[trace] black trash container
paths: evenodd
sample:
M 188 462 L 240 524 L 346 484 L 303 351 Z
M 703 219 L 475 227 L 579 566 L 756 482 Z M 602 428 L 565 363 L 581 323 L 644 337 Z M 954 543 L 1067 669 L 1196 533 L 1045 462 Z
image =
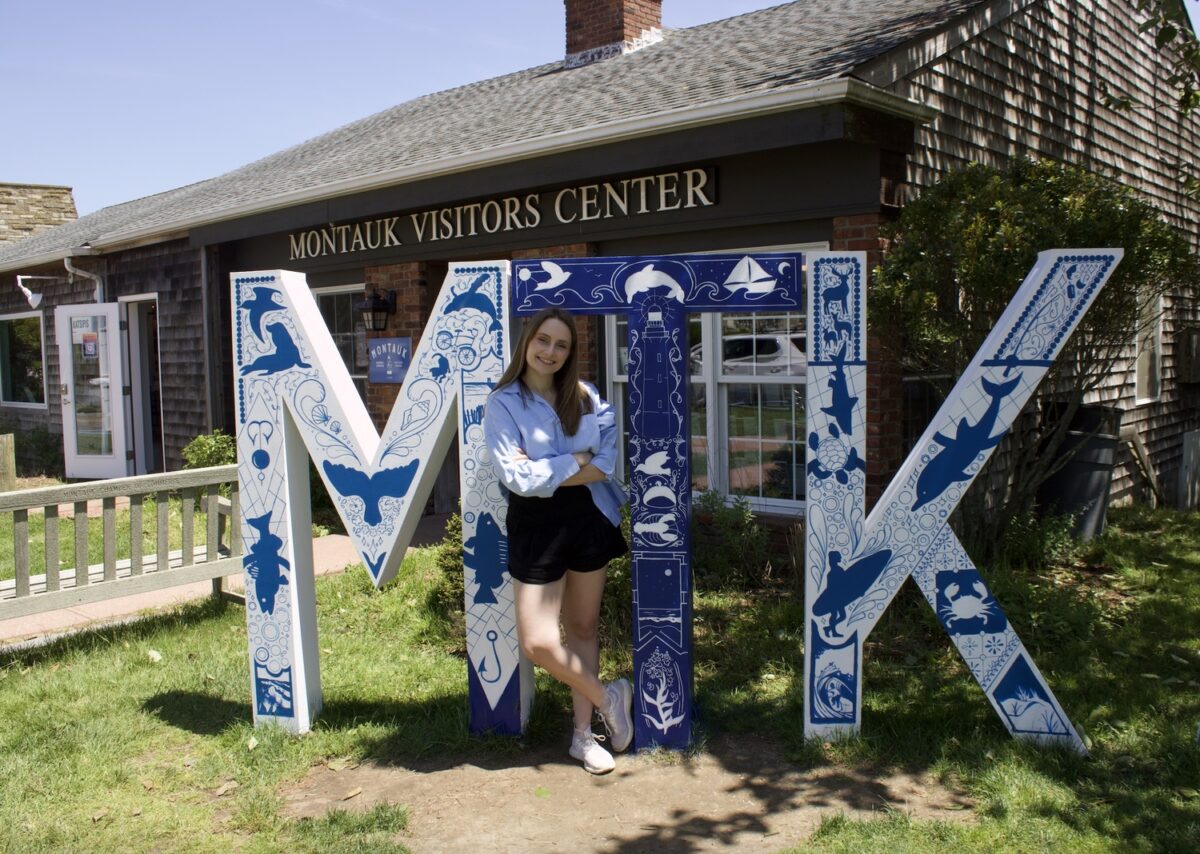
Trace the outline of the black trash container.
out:
M 1088 541 L 1102 533 L 1105 526 L 1106 512 L 1119 441 L 1119 434 L 1122 412 L 1119 408 L 1088 404 L 1079 408 L 1069 425 L 1067 435 L 1058 452 L 1060 459 L 1076 448 L 1075 453 L 1063 467 L 1040 487 L 1036 497 L 1043 516 L 1075 516 L 1074 534 L 1081 540 Z

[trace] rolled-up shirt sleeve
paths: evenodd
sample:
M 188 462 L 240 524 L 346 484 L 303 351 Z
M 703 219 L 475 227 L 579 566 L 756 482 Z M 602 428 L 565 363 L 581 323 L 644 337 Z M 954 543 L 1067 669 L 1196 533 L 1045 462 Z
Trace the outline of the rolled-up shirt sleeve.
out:
M 591 464 L 601 471 L 607 476 L 611 476 L 615 471 L 617 459 L 617 446 L 618 432 L 616 422 L 615 408 L 602 398 L 596 389 L 588 386 L 596 414 L 597 423 L 600 433 L 600 445 L 593 455 Z
M 564 454 L 537 460 L 516 458 L 525 453 L 519 427 L 505 400 L 493 394 L 488 401 L 483 422 L 486 445 L 491 453 L 495 470 L 502 483 L 511 491 L 525 497 L 551 497 L 561 483 L 579 471 L 580 467 L 572 454 Z

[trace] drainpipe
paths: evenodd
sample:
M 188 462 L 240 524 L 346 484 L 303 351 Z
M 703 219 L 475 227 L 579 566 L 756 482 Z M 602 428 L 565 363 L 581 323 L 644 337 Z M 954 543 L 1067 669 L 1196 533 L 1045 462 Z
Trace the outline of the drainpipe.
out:
M 78 275 L 90 279 L 95 282 L 96 286 L 94 297 L 95 303 L 103 303 L 105 294 L 103 277 L 99 275 L 74 266 L 70 257 L 63 258 L 66 270 L 73 275 Z

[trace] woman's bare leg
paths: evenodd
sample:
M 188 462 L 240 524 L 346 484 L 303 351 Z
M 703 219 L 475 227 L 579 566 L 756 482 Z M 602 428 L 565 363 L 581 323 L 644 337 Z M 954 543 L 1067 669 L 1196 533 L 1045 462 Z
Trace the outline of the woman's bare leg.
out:
M 604 699 L 604 689 L 592 665 L 562 643 L 559 626 L 566 585 L 566 578 L 549 584 L 529 584 L 513 579 L 519 639 L 523 653 L 536 664 L 581 695 L 594 706 L 600 706 Z
M 599 678 L 599 648 L 598 627 L 606 570 L 602 569 L 594 572 L 580 573 L 568 571 L 565 577 L 565 590 L 562 606 L 562 623 L 565 637 L 566 647 L 580 658 L 590 673 Z M 572 689 L 575 729 L 590 728 L 594 707 L 599 705 L 577 689 Z

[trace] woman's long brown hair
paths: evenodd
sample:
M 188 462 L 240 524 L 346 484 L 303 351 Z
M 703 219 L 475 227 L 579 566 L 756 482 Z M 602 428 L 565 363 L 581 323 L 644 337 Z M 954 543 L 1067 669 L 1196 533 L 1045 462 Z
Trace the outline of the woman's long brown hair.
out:
M 577 326 L 573 316 L 561 308 L 551 307 L 542 310 L 528 320 L 514 349 L 512 360 L 495 387 L 500 388 L 516 382 L 520 384 L 522 394 L 531 396 L 533 392 L 525 385 L 523 377 L 527 367 L 526 353 L 534 337 L 547 320 L 556 319 L 566 325 L 570 334 L 570 353 L 560 369 L 553 374 L 553 383 L 556 393 L 556 411 L 566 435 L 573 436 L 577 431 L 582 415 L 586 412 L 591 412 L 591 401 L 579 380 L 578 341 Z

